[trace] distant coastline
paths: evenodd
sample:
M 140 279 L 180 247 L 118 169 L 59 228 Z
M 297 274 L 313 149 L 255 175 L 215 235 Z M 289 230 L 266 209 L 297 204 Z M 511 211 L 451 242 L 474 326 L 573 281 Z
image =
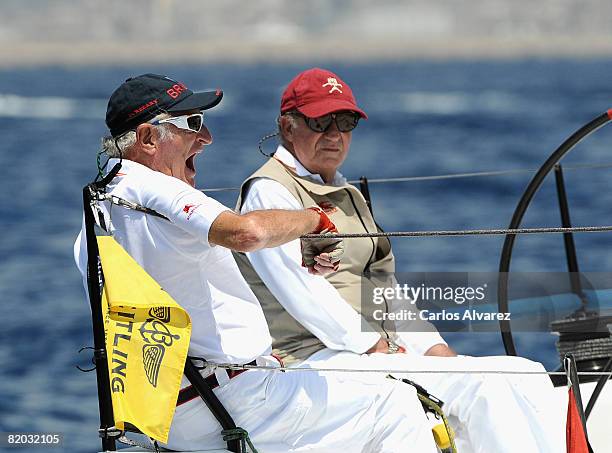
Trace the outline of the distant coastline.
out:
M 231 42 L 227 40 L 195 40 L 157 43 L 113 42 L 0 42 L 0 68 L 47 65 L 90 66 L 99 65 L 160 62 L 171 63 L 188 63 L 227 62 L 231 63 L 266 62 L 297 62 L 328 59 L 336 61 L 356 62 L 375 61 L 386 62 L 400 60 L 423 59 L 495 59 L 534 58 L 599 58 L 612 57 L 612 37 L 571 38 L 561 36 L 543 38 L 539 37 L 510 40 L 499 37 L 413 40 L 399 40 L 379 39 L 345 42 L 335 42 L 328 39 L 310 39 L 305 42 Z
M 309 2 L 274 0 L 246 2 L 242 0 L 78 0 L 3 0 L 0 18 L 0 67 L 43 65 L 93 65 L 159 63 L 251 62 L 374 61 L 392 62 L 414 59 L 484 59 L 612 57 L 612 3 L 608 0 L 474 0 L 410 0 L 313 0 Z

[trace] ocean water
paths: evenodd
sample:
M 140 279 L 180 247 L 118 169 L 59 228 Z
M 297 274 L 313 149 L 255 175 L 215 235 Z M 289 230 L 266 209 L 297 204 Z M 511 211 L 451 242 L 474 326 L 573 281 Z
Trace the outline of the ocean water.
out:
M 225 92 L 224 102 L 205 117 L 216 141 L 197 161 L 199 188 L 235 187 L 266 159 L 256 150 L 259 138 L 273 130 L 282 88 L 304 65 L 226 65 L 69 68 L 54 67 L 0 70 L 0 226 L 0 299 L 2 303 L 0 337 L 0 431 L 52 431 L 64 433 L 66 451 L 94 451 L 100 447 L 96 432 L 98 421 L 95 374 L 76 371 L 75 364 L 87 365 L 90 357 L 87 351 L 78 356 L 78 349 L 92 344 L 90 317 L 79 276 L 72 259 L 72 244 L 81 224 L 81 187 L 96 175 L 95 155 L 105 128 L 103 122 L 107 97 L 127 76 L 148 72 L 168 73 L 196 89 L 222 87 Z M 462 61 L 454 62 L 413 61 L 408 63 L 351 65 L 315 60 L 311 64 L 331 68 L 348 81 L 369 118 L 354 131 L 350 154 L 341 171 L 350 179 L 435 175 L 496 170 L 537 169 L 560 143 L 583 124 L 612 107 L 612 60 L 571 60 Z M 370 185 L 375 216 L 386 231 L 505 228 L 532 172 L 500 176 Z M 393 245 L 400 271 L 496 271 L 503 236 L 444 238 L 394 238 Z M 567 170 L 565 176 L 573 225 L 612 225 L 611 169 Z M 560 235 L 535 235 L 518 238 L 511 269 L 525 271 L 565 271 L 565 256 Z M 576 234 L 575 238 L 581 270 L 595 272 L 612 271 L 612 235 L 605 233 Z M 612 128 L 603 128 L 580 143 L 563 162 L 566 166 L 612 164 Z M 528 210 L 523 226 L 560 226 L 553 179 L 548 179 Z M 520 333 L 516 337 L 519 353 L 543 361 L 550 370 L 558 366 L 552 335 Z M 504 351 L 497 334 L 445 335 L 458 352 L 473 354 L 500 354 Z M 231 191 L 214 194 L 221 201 L 233 207 L 237 193 Z M 274 141 L 267 141 L 266 152 L 274 150 Z

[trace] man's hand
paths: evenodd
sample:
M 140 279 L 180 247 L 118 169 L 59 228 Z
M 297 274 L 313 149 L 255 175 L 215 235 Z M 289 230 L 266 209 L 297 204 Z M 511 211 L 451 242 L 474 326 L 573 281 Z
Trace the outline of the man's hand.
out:
M 342 239 L 334 237 L 334 233 L 324 231 L 319 234 L 324 234 L 328 237 L 312 239 L 301 239 L 302 265 L 307 268 L 309 273 L 316 275 L 325 275 L 337 271 L 339 267 L 340 259 L 344 252 L 344 244 Z
M 320 207 L 316 206 L 307 209 L 317 212 L 320 217 L 319 224 L 312 234 L 324 234 L 329 237 L 313 239 L 301 239 L 302 265 L 307 268 L 309 273 L 316 275 L 325 275 L 337 271 L 339 267 L 339 261 L 344 252 L 344 244 L 342 239 L 333 237 L 338 231 L 334 224 Z
M 379 353 L 389 354 L 396 353 L 404 353 L 407 351 L 401 346 L 396 345 L 393 342 L 394 347 L 390 347 L 389 340 L 385 339 L 381 337 L 378 342 L 365 352 L 366 354 Z M 397 350 L 393 351 L 396 347 Z

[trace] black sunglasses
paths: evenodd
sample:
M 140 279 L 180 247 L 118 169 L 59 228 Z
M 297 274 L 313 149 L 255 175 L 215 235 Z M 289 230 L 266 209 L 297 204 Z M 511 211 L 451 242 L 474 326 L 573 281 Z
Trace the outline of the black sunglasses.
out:
M 315 132 L 320 133 L 326 132 L 330 127 L 334 120 L 337 128 L 340 132 L 350 132 L 357 127 L 360 117 L 358 113 L 349 111 L 345 112 L 333 113 L 327 114 L 319 117 L 313 118 L 308 117 L 296 111 L 289 113 L 295 115 L 302 117 L 310 129 Z

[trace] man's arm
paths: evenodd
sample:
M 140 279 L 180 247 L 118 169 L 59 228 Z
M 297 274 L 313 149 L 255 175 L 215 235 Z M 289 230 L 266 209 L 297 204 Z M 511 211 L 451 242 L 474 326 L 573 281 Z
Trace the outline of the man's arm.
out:
M 270 247 L 275 247 L 298 238 L 303 235 L 316 231 L 320 221 L 320 216 L 316 211 L 303 209 L 299 211 L 287 210 L 260 210 L 241 215 L 228 211 L 221 213 L 212 224 L 208 236 L 208 242 L 218 245 L 241 252 L 248 252 Z
M 319 233 L 325 230 L 335 230 L 335 227 L 322 210 L 303 209 L 298 212 L 291 210 L 262 211 L 246 215 L 236 214 L 220 203 L 176 178 L 168 177 L 158 172 L 152 172 L 150 184 L 140 198 L 141 203 L 162 214 L 182 229 L 200 239 L 206 246 L 219 245 L 237 251 L 247 251 L 267 247 L 273 247 L 309 233 Z M 327 237 L 310 239 L 302 254 L 309 271 L 320 274 L 328 273 L 334 266 L 343 252 L 343 244 L 340 238 Z
M 222 212 L 211 225 L 208 236 L 209 243 L 216 244 L 240 252 L 245 252 L 278 246 L 295 239 L 307 233 L 316 233 L 337 232 L 336 227 L 322 210 L 310 208 L 305 210 L 296 211 L 290 210 L 261 210 L 242 215 L 238 215 L 230 211 Z M 301 263 L 312 275 L 323 275 L 337 271 L 340 258 L 344 251 L 343 240 L 330 235 L 324 238 L 301 239 Z M 313 213 L 318 221 L 313 230 L 312 221 Z

